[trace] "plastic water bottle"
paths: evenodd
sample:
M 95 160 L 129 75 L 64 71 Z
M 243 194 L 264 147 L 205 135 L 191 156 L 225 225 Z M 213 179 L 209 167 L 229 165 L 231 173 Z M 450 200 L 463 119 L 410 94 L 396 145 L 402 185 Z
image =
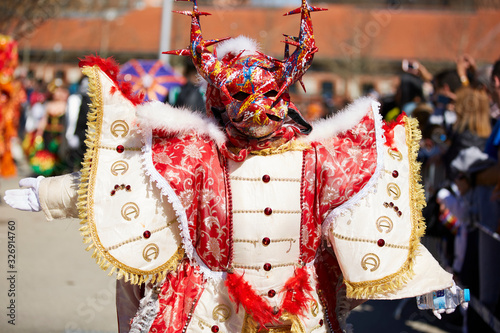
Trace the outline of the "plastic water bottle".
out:
M 428 310 L 451 309 L 455 309 L 459 305 L 465 302 L 470 302 L 470 293 L 469 289 L 462 290 L 460 287 L 456 286 L 456 292 L 454 293 L 449 289 L 441 290 L 422 295 L 416 298 L 418 308 L 421 310 Z

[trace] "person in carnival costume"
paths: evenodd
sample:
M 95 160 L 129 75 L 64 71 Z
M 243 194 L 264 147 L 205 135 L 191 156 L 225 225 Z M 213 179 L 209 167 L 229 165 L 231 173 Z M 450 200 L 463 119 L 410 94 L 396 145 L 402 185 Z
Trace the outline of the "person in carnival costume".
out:
M 383 122 L 378 112 L 379 103 L 369 99 L 360 99 L 334 117 L 309 125 L 290 100 L 288 90 L 308 69 L 316 52 L 310 13 L 324 9 L 311 6 L 304 0 L 300 7 L 288 13 L 301 15 L 299 37 L 286 36 L 285 59 L 281 61 L 260 53 L 254 42 L 243 37 L 227 40 L 203 40 L 198 17 L 209 14 L 200 11 L 193 0 L 193 10 L 178 12 L 192 17 L 189 48 L 166 52 L 190 57 L 207 86 L 206 117 L 158 102 L 141 103 L 141 98 L 130 95 L 130 87 L 116 82 L 117 69 L 111 61 L 89 56 L 80 63 L 89 79 L 92 104 L 88 122 L 87 151 L 81 173 L 55 177 L 23 180 L 21 184 L 29 188 L 7 191 L 6 201 L 13 207 L 29 210 L 43 210 L 48 219 L 77 216 L 82 220 L 81 231 L 99 265 L 134 285 L 145 285 L 144 296 L 131 323 L 130 332 L 340 332 L 346 329 L 345 317 L 352 308 L 366 299 L 400 299 L 452 287 L 453 279 L 419 242 L 425 228 L 421 213 L 424 200 L 416 159 L 420 135 L 415 121 L 404 116 L 389 125 Z M 289 45 L 296 47 L 293 53 L 288 52 Z
M 16 167 L 11 149 L 11 143 L 12 139 L 17 137 L 17 132 L 21 106 L 26 100 L 26 94 L 20 81 L 14 78 L 14 73 L 18 64 L 18 57 L 17 42 L 9 36 L 0 34 L 0 176 L 5 177 L 11 177 L 16 175 Z

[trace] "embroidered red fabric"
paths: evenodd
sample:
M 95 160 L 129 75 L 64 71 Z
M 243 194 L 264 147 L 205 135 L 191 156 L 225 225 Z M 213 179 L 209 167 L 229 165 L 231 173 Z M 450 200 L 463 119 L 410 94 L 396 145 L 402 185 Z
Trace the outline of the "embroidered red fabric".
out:
M 189 233 L 193 246 L 204 263 L 214 271 L 224 270 L 228 265 L 230 253 L 228 247 L 230 236 L 227 215 L 227 198 L 226 181 L 223 176 L 224 172 L 218 151 L 213 142 L 206 138 L 198 136 L 193 133 L 180 136 L 165 136 L 164 133 L 155 132 L 152 144 L 153 158 L 153 163 L 156 169 L 167 181 L 174 190 L 186 212 L 189 225 Z
M 157 131 L 153 132 L 152 157 L 155 168 L 166 180 L 180 200 L 186 212 L 191 243 L 201 260 L 213 271 L 225 271 L 230 264 L 231 256 L 231 208 L 229 183 L 225 172 L 227 160 L 217 147 L 214 142 L 193 132 L 182 135 L 172 135 Z M 301 190 L 302 217 L 300 246 L 302 263 L 313 262 L 321 242 L 321 227 L 324 220 L 331 211 L 351 198 L 363 188 L 375 171 L 377 164 L 377 149 L 375 125 L 370 111 L 357 126 L 328 140 L 312 143 L 312 147 L 303 152 L 303 173 Z M 290 291 L 285 298 L 283 309 L 299 315 L 303 309 L 302 305 L 292 305 L 292 295 L 301 296 L 300 304 L 306 304 L 307 296 L 294 294 L 300 288 L 307 292 L 307 286 L 292 279 L 286 282 L 292 285 Z M 254 299 L 247 294 L 236 298 L 236 293 L 232 293 L 235 302 L 242 304 L 246 310 L 254 314 L 259 322 L 269 322 L 273 317 L 268 316 L 269 309 L 260 302 L 251 301 L 260 304 L 258 310 L 243 299 Z M 320 284 L 331 283 L 331 279 L 325 274 L 320 276 Z M 162 296 L 159 301 L 163 304 L 168 304 L 169 299 Z M 328 304 L 333 295 L 327 298 Z M 232 286 L 230 277 L 228 287 Z
M 160 308 L 157 316 L 149 332 L 156 332 L 175 333 L 183 331 L 184 326 L 188 324 L 191 314 L 194 309 L 199 298 L 204 289 L 204 280 L 201 273 L 197 269 L 190 265 L 188 261 L 184 260 L 179 266 L 176 272 L 169 273 L 165 281 L 162 286 L 160 294 L 158 296 L 160 300 Z

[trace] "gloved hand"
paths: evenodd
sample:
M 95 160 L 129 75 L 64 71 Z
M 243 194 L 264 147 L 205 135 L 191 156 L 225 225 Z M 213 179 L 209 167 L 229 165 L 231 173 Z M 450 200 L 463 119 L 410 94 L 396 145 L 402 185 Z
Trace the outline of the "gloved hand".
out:
M 442 314 L 446 312 L 446 314 L 450 314 L 454 312 L 456 310 L 454 309 L 440 309 L 438 310 L 434 310 L 432 311 L 436 318 L 441 319 L 442 319 L 441 313 Z
M 37 212 L 41 210 L 39 198 L 39 185 L 42 179 L 46 177 L 40 176 L 36 178 L 26 178 L 19 180 L 19 187 L 25 187 L 27 188 L 19 189 L 7 190 L 5 193 L 4 199 L 7 204 L 13 208 L 20 210 L 27 211 Z
M 441 314 L 446 313 L 446 314 L 450 314 L 454 312 L 455 311 L 455 307 L 454 309 L 440 309 L 434 310 L 432 311 L 435 316 L 439 319 L 443 318 L 442 317 Z M 453 282 L 453 286 L 449 288 L 448 288 L 454 295 L 457 294 L 457 287 L 455 283 L 456 282 Z M 468 302 L 464 302 L 461 304 L 460 305 L 464 310 L 468 308 Z

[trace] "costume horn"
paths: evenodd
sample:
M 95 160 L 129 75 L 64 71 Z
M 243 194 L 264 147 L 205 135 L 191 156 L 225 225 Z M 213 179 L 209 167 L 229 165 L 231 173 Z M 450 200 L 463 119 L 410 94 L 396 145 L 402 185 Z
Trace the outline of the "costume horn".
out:
M 311 17 L 309 13 L 316 11 L 323 11 L 328 9 L 315 7 L 309 5 L 306 0 L 302 0 L 302 6 L 283 15 L 286 16 L 301 13 L 301 22 L 299 36 L 295 37 L 285 35 L 285 55 L 286 59 L 282 62 L 280 75 L 281 77 L 282 86 L 278 94 L 277 98 L 289 88 L 293 84 L 298 81 L 300 82 L 304 90 L 306 90 L 301 80 L 302 77 L 310 66 L 314 55 L 318 50 L 315 44 Z M 288 44 L 296 47 L 295 51 L 292 55 L 288 56 Z
M 193 2 L 193 11 L 175 11 L 173 12 L 192 17 L 191 28 L 191 36 L 189 49 L 183 49 L 164 52 L 161 53 L 186 56 L 190 56 L 199 74 L 212 85 L 219 87 L 226 96 L 231 97 L 224 85 L 227 70 L 227 66 L 218 60 L 216 54 L 212 53 L 208 48 L 213 45 L 230 38 L 226 38 L 211 40 L 203 40 L 199 17 L 202 16 L 212 15 L 207 12 L 199 12 L 197 4 L 197 0 L 175 0 L 178 1 L 189 1 Z

